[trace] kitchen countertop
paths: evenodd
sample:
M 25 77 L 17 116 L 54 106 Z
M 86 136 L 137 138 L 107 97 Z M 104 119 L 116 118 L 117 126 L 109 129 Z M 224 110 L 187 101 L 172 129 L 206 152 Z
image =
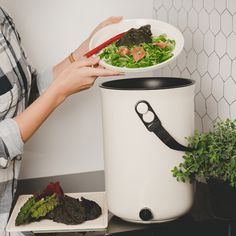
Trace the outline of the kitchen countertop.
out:
M 211 215 L 208 200 L 208 193 L 206 184 L 199 183 L 196 187 L 195 201 L 193 206 L 190 212 L 184 216 L 176 220 L 170 222 L 154 224 L 137 224 L 126 222 L 111 214 L 109 216 L 109 221 L 108 228 L 103 231 L 95 232 L 87 232 L 53 233 L 47 234 L 49 233 L 38 234 L 28 233 L 25 235 L 52 236 L 66 236 L 64 235 L 73 236 L 85 235 L 90 236 L 111 235 L 148 236 L 169 236 L 173 235 L 190 236 L 212 236 L 210 235 L 219 236 L 236 236 L 236 222 L 231 222 L 214 219 L 215 218 Z

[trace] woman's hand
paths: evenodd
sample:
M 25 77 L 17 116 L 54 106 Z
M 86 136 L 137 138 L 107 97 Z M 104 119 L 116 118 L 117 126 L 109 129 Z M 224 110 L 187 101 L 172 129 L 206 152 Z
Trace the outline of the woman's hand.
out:
M 98 31 L 104 27 L 112 24 L 119 23 L 123 18 L 122 16 L 118 16 L 118 17 L 113 16 L 108 18 L 102 22 L 96 27 L 85 41 L 73 52 L 73 55 L 75 59 L 80 59 L 85 53 L 89 51 L 89 43 L 93 35 Z
M 89 51 L 89 43 L 91 39 L 92 36 L 99 30 L 108 25 L 120 22 L 122 19 L 122 17 L 116 17 L 112 16 L 114 17 L 110 17 L 102 22 L 95 28 L 87 39 L 72 53 L 74 59 L 77 61 L 82 59 L 84 54 Z M 53 70 L 54 76 L 54 78 L 58 77 L 70 64 L 68 57 L 58 64 L 54 66 Z
M 82 90 L 90 88 L 94 83 L 94 81 L 98 78 L 96 77 L 103 76 L 101 77 L 119 75 L 120 73 L 118 72 L 106 69 L 100 66 L 96 68 L 93 66 L 97 66 L 99 61 L 99 57 L 92 57 L 90 58 L 84 58 L 71 64 L 56 77 L 53 82 L 51 86 L 52 88 L 56 89 L 56 92 L 58 92 L 62 100 L 63 100 L 70 95 L 78 92 Z
M 73 54 L 76 61 L 72 64 L 68 59 L 68 57 L 58 64 L 53 68 L 54 80 L 45 92 L 37 99 L 23 112 L 14 118 L 18 125 L 20 129 L 22 139 L 25 143 L 41 125 L 54 110 L 70 95 L 80 91 L 91 87 L 96 79 L 100 76 L 110 76 L 119 75 L 120 73 L 99 67 L 94 67 L 99 64 L 99 57 L 83 58 L 83 55 L 88 51 L 88 47 L 90 39 L 97 31 L 105 26 L 110 24 L 117 23 L 123 18 L 121 17 L 111 17 L 99 24 L 93 31 L 88 38 Z
M 43 94 L 37 99 L 23 112 L 13 119 L 18 123 L 20 130 L 22 139 L 25 143 L 40 126 L 53 111 L 55 109 L 70 95 L 80 91 L 91 87 L 98 76 L 112 76 L 120 74 L 117 72 L 102 68 L 101 67 L 95 68 L 99 61 L 99 58 L 92 57 L 88 59 L 86 58 L 79 61 L 71 64 L 66 68 L 57 76 L 55 78 L 53 82 Z
M 94 34 L 98 31 L 106 26 L 113 24 L 119 23 L 123 18 L 122 16 L 114 17 L 116 16 L 112 16 L 108 18 L 99 24 L 92 32 L 89 37 L 90 40 Z

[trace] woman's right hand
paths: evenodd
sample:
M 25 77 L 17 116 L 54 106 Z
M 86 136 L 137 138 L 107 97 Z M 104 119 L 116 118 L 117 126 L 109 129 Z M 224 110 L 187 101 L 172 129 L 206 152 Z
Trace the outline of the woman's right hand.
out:
M 57 92 L 59 92 L 60 96 L 63 100 L 72 94 L 82 91 L 82 90 L 90 88 L 94 83 L 97 78 L 97 77 L 102 76 L 100 77 L 111 76 L 120 75 L 121 73 L 107 69 L 103 68 L 104 67 L 99 66 L 95 68 L 94 66 L 97 66 L 99 61 L 99 57 L 92 57 L 88 58 L 84 58 L 71 64 L 58 75 L 57 76 L 50 87 L 56 89 Z
M 110 76 L 119 75 L 120 73 L 110 70 L 99 67 L 95 68 L 92 66 L 98 66 L 99 58 L 92 57 L 90 58 L 85 58 L 75 62 L 69 65 L 60 73 L 55 77 L 52 83 L 39 98 L 34 101 L 26 110 L 14 118 L 18 125 L 20 129 L 22 139 L 25 143 L 41 125 L 52 112 L 69 96 L 82 90 L 90 88 L 93 84 L 97 77 L 102 76 Z

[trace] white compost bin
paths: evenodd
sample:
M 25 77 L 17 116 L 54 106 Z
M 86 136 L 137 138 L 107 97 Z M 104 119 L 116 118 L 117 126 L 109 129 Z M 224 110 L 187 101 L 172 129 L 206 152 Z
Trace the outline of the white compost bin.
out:
M 189 183 L 178 182 L 172 175 L 171 170 L 183 160 L 182 157 L 185 151 L 191 151 L 187 146 L 186 137 L 193 135 L 194 131 L 194 81 L 188 79 L 176 78 L 166 78 L 148 77 L 146 78 L 136 78 L 115 80 L 106 82 L 100 85 L 102 97 L 104 147 L 105 165 L 105 184 L 109 210 L 115 215 L 125 220 L 133 222 L 148 223 L 162 222 L 172 220 L 179 217 L 188 212 L 192 205 L 193 201 L 193 186 Z

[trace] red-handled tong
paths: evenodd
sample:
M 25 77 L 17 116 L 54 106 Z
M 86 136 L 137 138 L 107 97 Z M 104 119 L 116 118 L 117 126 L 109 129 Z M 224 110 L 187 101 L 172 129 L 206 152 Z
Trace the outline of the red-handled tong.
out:
M 121 33 L 109 39 L 98 46 L 91 50 L 85 54 L 84 55 L 84 56 L 89 57 L 90 57 L 104 48 L 113 42 L 121 38 L 126 32 L 122 32 L 124 33 Z

